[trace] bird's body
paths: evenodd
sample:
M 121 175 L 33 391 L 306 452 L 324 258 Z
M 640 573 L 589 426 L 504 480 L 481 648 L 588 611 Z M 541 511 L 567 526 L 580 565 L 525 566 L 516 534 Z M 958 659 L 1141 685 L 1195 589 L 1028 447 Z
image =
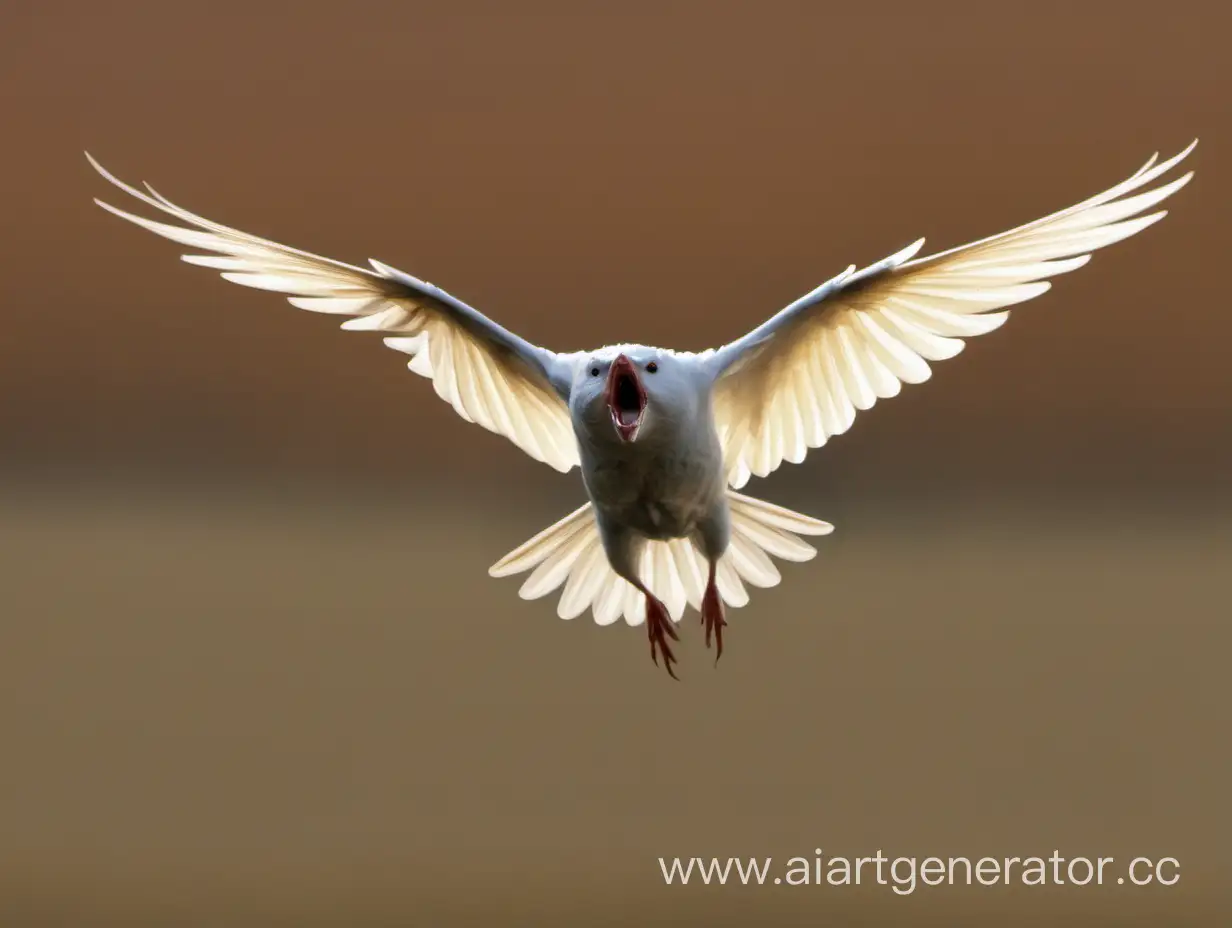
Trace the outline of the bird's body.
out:
M 101 174 L 132 196 L 185 225 L 168 225 L 99 205 L 160 235 L 211 255 L 185 255 L 187 262 L 213 268 L 234 283 L 283 293 L 298 308 L 352 317 L 342 328 L 385 332 L 387 345 L 410 355 L 409 369 L 432 380 L 437 393 L 462 416 L 510 439 L 527 453 L 563 472 L 578 465 L 589 501 L 492 565 L 493 577 L 531 572 L 520 593 L 530 600 L 561 589 L 558 614 L 569 619 L 591 608 L 598 624 L 645 622 L 652 652 L 673 672 L 670 645 L 686 604 L 697 609 L 720 654 L 726 608 L 747 604 L 746 586 L 776 585 L 781 578 L 773 559 L 808 561 L 817 551 L 798 536 L 832 532 L 830 524 L 736 492 L 753 476 L 764 476 L 848 430 L 857 413 L 930 376 L 932 363 L 956 355 L 966 339 L 998 328 L 1009 315 L 1005 309 L 1047 291 L 1048 279 L 1086 264 L 1090 252 L 1136 233 L 1163 217 L 1163 211 L 1140 215 L 1187 183 L 1191 175 L 1142 191 L 1191 152 L 1194 145 L 1160 165 L 1155 157 L 1127 180 L 1079 204 L 990 238 L 924 258 L 914 258 L 923 240 L 857 272 L 854 266 L 792 303 L 748 334 L 717 349 L 694 353 L 631 344 L 560 354 L 529 343 L 441 289 L 374 260 L 371 271 L 304 252 L 215 223 L 148 192 L 122 184 L 90 159 Z
M 712 430 L 697 429 L 705 438 L 713 440 L 709 446 L 696 450 L 683 441 L 664 441 L 661 445 L 620 449 L 608 456 L 586 447 L 585 440 L 579 442 L 582 448 L 582 475 L 587 494 L 601 521 L 626 527 L 649 539 L 662 540 L 690 537 L 707 525 L 726 525 L 726 507 L 721 452 Z

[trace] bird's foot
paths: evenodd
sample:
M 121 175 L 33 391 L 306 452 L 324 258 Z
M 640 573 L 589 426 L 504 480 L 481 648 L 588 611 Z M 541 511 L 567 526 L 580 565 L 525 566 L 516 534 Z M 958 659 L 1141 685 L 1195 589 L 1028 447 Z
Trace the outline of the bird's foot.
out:
M 646 593 L 646 623 L 652 659 L 658 666 L 658 651 L 662 652 L 665 669 L 673 679 L 679 679 L 673 671 L 673 665 L 676 661 L 667 639 L 679 640 L 678 633 L 674 627 L 669 614 L 664 604 L 654 596 Z
M 710 647 L 713 634 L 716 646 L 716 666 L 723 650 L 723 627 L 727 625 L 723 603 L 712 575 L 704 594 L 701 612 L 701 620 L 705 628 L 705 638 L 706 648 Z

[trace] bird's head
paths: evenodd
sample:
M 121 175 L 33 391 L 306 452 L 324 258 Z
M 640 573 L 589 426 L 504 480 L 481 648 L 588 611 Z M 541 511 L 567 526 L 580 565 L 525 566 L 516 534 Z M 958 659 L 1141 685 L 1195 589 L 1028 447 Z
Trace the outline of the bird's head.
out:
M 685 371 L 672 353 L 643 346 L 627 345 L 602 349 L 587 356 L 577 370 L 571 398 L 574 414 L 592 438 L 606 438 L 622 444 L 643 440 L 650 433 L 687 412 L 691 395 Z

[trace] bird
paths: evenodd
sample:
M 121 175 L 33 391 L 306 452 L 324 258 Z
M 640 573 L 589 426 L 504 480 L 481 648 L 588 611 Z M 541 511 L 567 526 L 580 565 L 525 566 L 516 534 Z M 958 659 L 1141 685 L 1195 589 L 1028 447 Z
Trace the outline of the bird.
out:
M 361 268 L 227 227 L 176 205 L 146 183 L 141 190 L 117 179 L 86 151 L 86 158 L 102 177 L 161 218 L 150 219 L 94 199 L 104 210 L 191 250 L 182 260 L 218 272 L 231 283 L 282 294 L 298 309 L 346 317 L 341 329 L 381 333 L 385 345 L 410 357 L 406 364 L 464 419 L 502 436 L 533 458 L 565 474 L 578 467 L 588 501 L 498 560 L 488 571 L 497 579 L 528 573 L 518 595 L 537 600 L 559 590 L 557 614 L 570 620 L 590 610 L 597 625 L 645 625 L 651 659 L 675 679 L 677 629 L 688 607 L 698 613 L 707 646 L 721 657 L 728 611 L 749 603 L 748 587 L 769 588 L 781 582 L 777 561 L 804 563 L 818 552 L 805 538 L 829 535 L 834 525 L 741 492 L 752 477 L 764 477 L 848 431 L 859 413 L 931 377 L 932 364 L 958 355 L 968 340 L 1002 327 L 1011 307 L 1043 295 L 1056 277 L 1086 265 L 1093 252 L 1136 234 L 1167 215 L 1154 207 L 1190 182 L 1193 172 L 1162 182 L 1196 147 L 1197 141 L 1161 163 L 1157 152 L 1133 175 L 1086 200 L 1004 232 L 920 258 L 923 237 L 861 270 L 854 264 L 789 304 L 737 339 L 702 351 L 684 351 L 631 343 L 562 353 L 531 343 L 440 288 L 372 258 Z

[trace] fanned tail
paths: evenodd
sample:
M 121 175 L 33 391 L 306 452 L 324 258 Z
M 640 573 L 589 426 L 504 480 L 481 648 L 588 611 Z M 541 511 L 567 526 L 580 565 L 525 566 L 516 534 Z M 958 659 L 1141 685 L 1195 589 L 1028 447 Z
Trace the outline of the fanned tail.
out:
M 505 577 L 532 571 L 519 591 L 521 598 L 535 600 L 563 587 L 556 612 L 563 619 L 573 619 L 591 608 L 597 625 L 612 625 L 622 616 L 632 627 L 644 623 L 644 600 L 639 591 L 613 571 L 607 560 L 591 506 L 589 502 L 522 544 L 488 569 L 492 577 Z M 776 586 L 782 577 L 772 558 L 795 562 L 809 561 L 818 552 L 799 535 L 825 536 L 834 530 L 831 524 L 728 489 L 727 493 L 731 520 L 731 544 L 716 568 L 716 583 L 726 605 L 737 609 L 750 601 L 746 585 L 763 588 Z M 649 589 L 664 602 L 674 623 L 680 621 L 687 605 L 700 610 L 708 568 L 704 556 L 689 539 L 646 542 L 641 552 L 638 574 Z

